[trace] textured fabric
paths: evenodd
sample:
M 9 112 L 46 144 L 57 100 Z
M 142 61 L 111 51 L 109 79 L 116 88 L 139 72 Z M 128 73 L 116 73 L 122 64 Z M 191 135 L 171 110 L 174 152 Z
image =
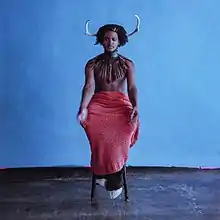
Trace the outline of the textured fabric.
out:
M 129 100 L 128 96 L 120 92 L 104 91 L 105 92 L 96 93 L 92 98 L 88 107 L 88 115 L 86 120 L 81 124 L 84 128 L 88 138 L 90 144 L 91 150 L 91 168 L 93 173 L 97 175 L 102 175 L 111 174 L 120 171 L 126 162 L 128 158 L 128 154 L 129 148 L 133 146 L 138 138 L 139 130 L 139 122 L 135 124 L 130 121 L 130 117 L 132 110 L 132 106 Z

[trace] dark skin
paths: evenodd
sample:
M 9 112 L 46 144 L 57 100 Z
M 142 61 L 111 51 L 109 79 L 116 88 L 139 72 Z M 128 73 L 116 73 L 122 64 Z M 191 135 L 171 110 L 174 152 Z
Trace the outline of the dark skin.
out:
M 131 116 L 131 121 L 136 122 L 138 118 L 138 111 L 137 94 L 137 90 L 135 82 L 135 67 L 132 61 L 127 61 L 128 69 L 127 73 L 124 77 L 117 80 L 111 83 L 106 82 L 101 80 L 100 76 L 95 76 L 92 68 L 87 63 L 85 67 L 85 81 L 82 92 L 82 96 L 79 110 L 78 115 L 78 120 L 80 121 L 85 120 L 87 113 L 87 108 L 92 97 L 96 93 L 103 91 L 116 91 L 126 93 L 126 83 L 127 85 L 127 93 L 131 102 L 133 109 Z M 112 31 L 108 31 L 105 35 L 104 40 L 102 43 L 105 53 L 110 54 L 115 52 L 120 44 L 117 33 Z

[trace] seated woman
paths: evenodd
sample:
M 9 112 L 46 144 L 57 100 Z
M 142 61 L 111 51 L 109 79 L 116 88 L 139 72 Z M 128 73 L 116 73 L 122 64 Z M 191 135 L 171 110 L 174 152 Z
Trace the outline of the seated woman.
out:
M 86 25 L 86 33 L 91 36 L 96 36 L 96 44 L 102 44 L 104 52 L 91 59 L 86 63 L 85 70 L 85 83 L 82 92 L 81 102 L 78 113 L 78 119 L 85 131 L 90 144 L 91 154 L 91 167 L 92 171 L 97 177 L 97 184 L 104 186 L 109 193 L 110 198 L 115 199 L 122 193 L 122 178 L 123 166 L 127 163 L 129 149 L 134 145 L 138 138 L 139 130 L 139 124 L 137 95 L 137 90 L 134 77 L 134 64 L 132 61 L 118 53 L 118 48 L 125 45 L 128 41 L 128 37 L 138 31 L 139 27 L 139 20 L 137 20 L 137 27 L 131 34 L 127 34 L 125 30 L 122 26 L 114 24 L 108 24 L 101 27 L 96 34 L 90 34 L 88 30 L 88 22 Z

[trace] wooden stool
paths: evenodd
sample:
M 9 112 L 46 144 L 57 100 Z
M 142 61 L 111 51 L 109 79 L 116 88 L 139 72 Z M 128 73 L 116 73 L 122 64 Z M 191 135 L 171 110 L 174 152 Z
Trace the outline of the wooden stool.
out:
M 123 168 L 123 181 L 124 191 L 125 201 L 127 202 L 129 201 L 128 194 L 127 183 L 126 176 L 127 178 L 126 171 L 126 165 L 124 165 Z M 92 177 L 92 181 L 91 196 L 91 201 L 93 201 L 95 196 L 96 186 L 96 176 L 93 172 Z

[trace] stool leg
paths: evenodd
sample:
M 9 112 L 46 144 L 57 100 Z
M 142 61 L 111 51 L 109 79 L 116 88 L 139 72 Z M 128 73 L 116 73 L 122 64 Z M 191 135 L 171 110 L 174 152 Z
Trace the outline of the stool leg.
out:
M 96 178 L 94 174 L 92 174 L 92 183 L 91 196 L 91 201 L 95 200 L 94 199 L 96 188 Z
M 128 194 L 127 184 L 126 175 L 127 177 L 126 172 L 126 166 L 125 164 L 123 172 L 123 176 L 124 190 L 125 201 L 128 202 L 129 201 Z

